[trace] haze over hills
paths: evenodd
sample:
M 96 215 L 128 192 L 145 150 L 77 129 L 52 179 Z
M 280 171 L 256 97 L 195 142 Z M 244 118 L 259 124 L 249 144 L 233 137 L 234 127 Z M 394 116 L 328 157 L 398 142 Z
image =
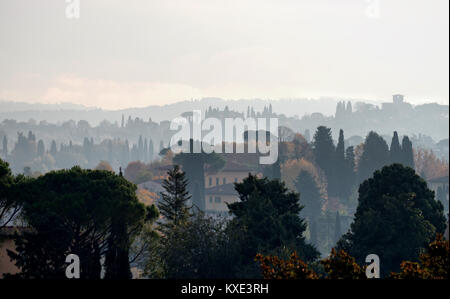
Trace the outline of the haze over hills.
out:
M 24 122 L 28 121 L 32 119 L 36 121 L 46 121 L 50 123 L 57 123 L 72 120 L 76 121 L 85 120 L 95 126 L 105 120 L 112 122 L 120 121 L 123 114 L 144 119 L 151 117 L 152 120 L 158 122 L 165 120 L 170 120 L 178 116 L 184 112 L 196 109 L 204 111 L 210 106 L 215 108 L 224 109 L 227 105 L 230 110 L 245 112 L 249 106 L 254 108 L 257 111 L 262 111 L 265 106 L 272 105 L 274 111 L 278 114 L 283 114 L 287 117 L 300 117 L 315 113 L 320 113 L 327 117 L 335 114 L 337 103 L 341 101 L 349 101 L 354 104 L 359 102 L 379 106 L 383 103 L 391 99 L 377 102 L 363 99 L 339 98 L 324 97 L 317 99 L 309 99 L 305 98 L 272 100 L 268 99 L 250 99 L 228 100 L 213 97 L 193 100 L 186 100 L 171 104 L 163 105 L 150 105 L 146 107 L 137 108 L 133 107 L 117 110 L 111 110 L 71 103 L 70 102 L 55 104 L 31 103 L 0 100 L 0 121 L 7 119 L 13 119 L 17 121 Z M 448 105 L 444 105 L 436 104 L 440 106 L 448 107 Z M 79 111 L 83 111 L 82 115 Z
M 51 123 L 63 122 L 69 120 L 79 121 L 80 119 L 86 120 L 92 125 L 96 125 L 105 120 L 112 122 L 120 121 L 122 114 L 130 115 L 145 119 L 151 117 L 153 121 L 171 120 L 184 112 L 198 109 L 205 111 L 210 106 L 222 109 L 226 106 L 235 111 L 245 112 L 249 106 L 254 107 L 255 110 L 260 110 L 272 103 L 274 111 L 279 114 L 283 114 L 288 117 L 301 116 L 318 112 L 328 116 L 333 115 L 338 100 L 330 98 L 312 99 L 290 99 L 272 100 L 254 99 L 226 100 L 218 98 L 204 98 L 200 100 L 186 100 L 171 104 L 160 106 L 156 105 L 140 108 L 130 108 L 118 110 L 109 110 L 69 103 L 53 104 L 31 104 L 23 102 L 0 101 L 0 121 L 7 119 L 14 119 L 18 121 L 27 121 L 31 119 L 38 121 L 44 120 Z M 83 114 L 78 113 L 83 110 Z M 358 100 L 351 100 L 355 102 Z
M 226 100 L 218 98 L 206 98 L 199 100 L 182 101 L 177 103 L 160 106 L 155 105 L 142 108 L 131 108 L 119 110 L 107 110 L 68 103 L 54 104 L 33 104 L 9 102 L 0 102 L 0 136 L 7 135 L 14 139 L 18 132 L 26 132 L 30 130 L 42 136 L 45 142 L 49 143 L 53 137 L 45 131 L 39 132 L 48 124 L 53 124 L 57 126 L 72 127 L 81 121 L 88 122 L 96 136 L 104 138 L 115 137 L 129 138 L 133 141 L 141 134 L 153 134 L 142 127 L 138 127 L 124 135 L 116 132 L 121 126 L 122 120 L 153 123 L 155 125 L 165 121 L 164 127 L 168 126 L 167 122 L 172 120 L 185 112 L 200 110 L 204 113 L 209 109 L 216 109 L 218 118 L 229 117 L 227 111 L 233 112 L 233 115 L 247 115 L 251 109 L 256 117 L 260 115 L 269 116 L 263 112 L 271 105 L 272 117 L 278 117 L 280 126 L 285 126 L 297 133 L 314 132 L 317 127 L 323 125 L 331 128 L 335 139 L 342 128 L 348 137 L 358 136 L 358 140 L 364 137 L 371 131 L 375 131 L 385 136 L 390 136 L 394 130 L 403 135 L 408 135 L 418 140 L 426 136 L 433 139 L 424 143 L 433 144 L 449 138 L 449 106 L 435 103 L 416 105 L 412 105 L 401 95 L 401 100 L 398 104 L 394 100 L 388 100 L 383 103 L 372 103 L 355 99 L 347 100 L 328 98 L 323 98 L 315 100 L 307 99 L 294 99 L 268 100 L 258 99 Z M 63 142 L 68 142 L 68 135 L 62 132 L 56 141 Z M 85 137 L 81 135 L 71 141 L 79 143 Z M 38 125 L 43 122 L 43 126 Z

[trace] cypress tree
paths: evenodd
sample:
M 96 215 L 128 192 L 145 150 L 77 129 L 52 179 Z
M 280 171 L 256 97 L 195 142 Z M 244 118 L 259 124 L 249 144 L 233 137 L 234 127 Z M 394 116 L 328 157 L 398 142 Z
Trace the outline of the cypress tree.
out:
M 336 156 L 338 160 L 342 160 L 343 161 L 345 157 L 345 152 L 344 137 L 344 133 L 342 129 L 341 129 L 339 133 L 339 137 L 337 146 L 336 147 Z
M 384 139 L 375 132 L 371 131 L 366 138 L 364 145 L 364 150 L 359 163 L 358 171 L 359 181 L 361 182 L 372 176 L 374 172 L 389 164 L 390 159 L 388 146 Z
M 402 157 L 403 155 L 402 163 L 403 165 L 411 168 L 414 169 L 414 156 L 413 152 L 412 143 L 409 138 L 408 136 L 404 136 L 402 142 Z
M 351 115 L 353 111 L 352 107 L 352 103 L 349 101 L 347 102 L 347 106 L 346 110 L 347 116 L 350 116 Z
M 327 178 L 328 184 L 328 193 L 331 195 L 335 195 L 336 185 L 333 170 L 335 166 L 335 148 L 331 134 L 331 129 L 324 126 L 319 126 L 316 131 L 313 138 L 313 152 L 315 157 L 315 161 L 319 167 L 323 170 Z
M 45 149 L 44 142 L 40 139 L 38 142 L 37 149 L 37 153 L 39 157 L 40 155 L 40 157 L 44 155 L 45 151 Z
M 335 166 L 333 170 L 333 174 L 336 179 L 336 193 L 340 198 L 345 197 L 346 191 L 346 182 L 345 178 L 346 174 L 346 167 L 345 152 L 344 137 L 344 133 L 342 129 L 340 129 L 338 143 L 336 147 L 335 160 Z
M 50 151 L 50 153 L 54 158 L 57 153 L 57 146 L 55 140 L 52 140 Z
M 402 161 L 402 149 L 400 145 L 399 138 L 397 132 L 395 131 L 391 142 L 390 151 L 390 159 L 391 163 L 401 163 Z

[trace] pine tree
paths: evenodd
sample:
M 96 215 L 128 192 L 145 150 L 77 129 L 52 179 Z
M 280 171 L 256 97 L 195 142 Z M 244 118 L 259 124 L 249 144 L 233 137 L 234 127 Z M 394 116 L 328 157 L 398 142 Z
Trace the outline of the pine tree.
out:
M 402 149 L 400 145 L 399 138 L 397 132 L 395 131 L 391 142 L 390 151 L 390 159 L 391 163 L 401 163 L 402 161 Z
M 402 142 L 402 157 L 403 155 L 402 163 L 403 165 L 411 168 L 414 169 L 414 156 L 413 151 L 412 144 L 408 136 L 404 136 Z
M 297 251 L 302 259 L 306 261 L 314 260 L 318 254 L 314 247 L 306 243 L 304 235 L 307 226 L 304 220 L 300 215 L 302 208 L 300 201 L 299 194 L 288 190 L 284 183 L 278 180 L 269 180 L 265 178 L 260 179 L 256 176 L 250 174 L 240 183 L 235 184 L 235 188 L 241 200 L 227 205 L 233 217 L 232 222 L 229 224 L 243 233 L 239 238 L 243 241 L 241 251 L 246 264 L 251 263 L 257 253 L 267 254 L 265 253 L 280 250 Z
M 180 170 L 179 165 L 174 165 L 173 169 L 168 171 L 168 178 L 164 180 L 162 185 L 165 191 L 160 193 L 161 199 L 158 205 L 160 212 L 164 218 L 164 222 L 161 225 L 162 230 L 166 231 L 172 228 L 185 223 L 191 215 L 190 211 L 191 207 L 186 206 L 191 197 L 187 190 L 188 183 L 184 172 Z
M 376 252 L 383 264 L 381 271 L 382 276 L 398 269 L 402 260 L 416 260 L 422 246 L 427 243 L 438 233 L 444 233 L 446 226 L 446 221 L 442 205 L 435 200 L 433 191 L 429 190 L 425 181 L 417 175 L 413 169 L 399 164 L 393 164 L 385 167 L 375 172 L 372 177 L 364 181 L 359 188 L 358 205 L 350 231 L 343 236 L 339 242 L 337 247 L 344 250 L 356 258 L 357 263 L 363 263 L 369 251 Z

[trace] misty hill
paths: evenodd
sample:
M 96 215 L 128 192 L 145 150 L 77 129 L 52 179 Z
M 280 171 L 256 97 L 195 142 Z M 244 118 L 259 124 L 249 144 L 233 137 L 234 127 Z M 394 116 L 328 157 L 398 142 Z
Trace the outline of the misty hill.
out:
M 67 110 L 86 110 L 89 108 L 82 105 L 71 103 L 48 104 L 34 103 L 18 102 L 8 101 L 4 101 L 0 100 L 0 113 L 15 112 L 25 112 L 44 111 Z
M 406 102 L 402 95 L 396 95 L 393 100 L 379 105 L 366 101 L 323 98 L 315 100 L 307 99 L 295 99 L 265 100 L 259 99 L 225 100 L 217 98 L 206 98 L 199 100 L 184 101 L 162 106 L 150 106 L 142 108 L 132 108 L 113 111 L 67 103 L 49 105 L 6 102 L 0 102 L 0 122 L 9 119 L 23 124 L 19 126 L 0 126 L 4 134 L 14 136 L 18 133 L 14 131 L 18 128 L 24 131 L 31 130 L 39 134 L 37 126 L 42 120 L 47 124 L 56 124 L 61 125 L 68 121 L 87 121 L 93 128 L 98 126 L 105 121 L 114 126 L 120 126 L 122 118 L 160 123 L 164 121 L 169 121 L 186 112 L 200 110 L 204 113 L 211 107 L 220 111 L 233 111 L 239 114 L 247 115 L 249 108 L 263 116 L 268 117 L 262 112 L 271 105 L 272 117 L 278 117 L 280 125 L 285 126 L 296 132 L 304 133 L 305 131 L 314 132 L 318 126 L 323 125 L 331 127 L 336 139 L 339 129 L 344 129 L 348 136 L 356 136 L 365 137 L 369 131 L 376 131 L 380 134 L 390 136 L 394 130 L 402 134 L 412 136 L 427 135 L 436 142 L 449 138 L 449 106 L 434 103 L 414 106 Z M 136 129 L 132 134 L 137 136 L 144 133 Z M 97 129 L 96 134 L 103 135 Z M 115 138 L 115 133 L 110 135 Z
M 200 100 L 183 101 L 162 106 L 151 106 L 140 108 L 131 108 L 119 110 L 107 110 L 68 103 L 60 104 L 32 104 L 0 101 L 0 121 L 7 119 L 12 119 L 23 122 L 32 119 L 38 122 L 44 120 L 50 123 L 56 123 L 71 120 L 77 121 L 82 120 L 86 120 L 92 125 L 98 125 L 102 120 L 107 120 L 113 123 L 116 121 L 120 122 L 122 114 L 129 115 L 147 120 L 150 116 L 153 121 L 159 122 L 165 120 L 170 120 L 180 115 L 184 112 L 198 109 L 205 111 L 210 106 L 222 109 L 227 105 L 231 111 L 245 112 L 250 105 L 256 110 L 262 110 L 271 103 L 275 112 L 291 117 L 319 112 L 325 115 L 333 115 L 338 100 L 329 98 L 311 99 L 292 99 L 270 100 L 255 99 L 225 100 L 218 98 L 205 98 Z

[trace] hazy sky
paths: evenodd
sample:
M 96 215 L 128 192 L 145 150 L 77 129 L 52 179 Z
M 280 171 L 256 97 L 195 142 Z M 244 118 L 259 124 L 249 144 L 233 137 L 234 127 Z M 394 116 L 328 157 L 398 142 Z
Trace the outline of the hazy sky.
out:
M 70 102 L 112 109 L 158 105 L 194 98 L 209 97 L 220 97 L 228 99 L 251 98 L 275 99 L 280 98 L 332 96 L 365 98 L 379 101 L 390 100 L 393 93 L 405 94 L 408 101 L 416 104 L 431 101 L 449 104 L 449 0 L 183 0 L 80 0 L 80 18 L 71 20 L 66 17 L 67 0 L 0 0 L 0 100 L 53 103 Z

